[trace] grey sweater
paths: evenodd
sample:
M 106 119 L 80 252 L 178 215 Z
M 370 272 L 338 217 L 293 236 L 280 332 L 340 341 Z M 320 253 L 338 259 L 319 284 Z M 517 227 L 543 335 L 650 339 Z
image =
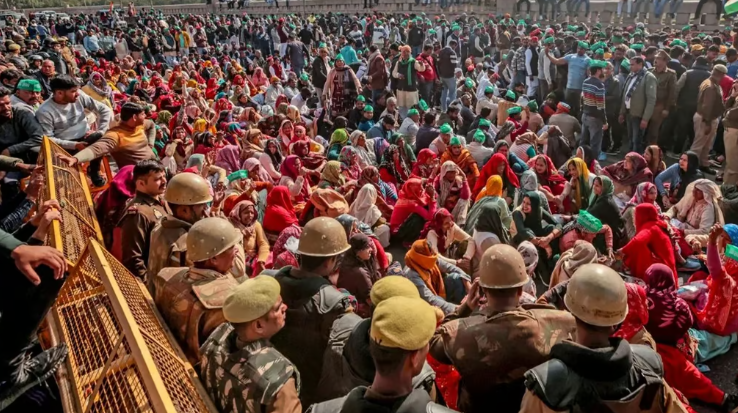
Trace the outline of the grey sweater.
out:
M 49 137 L 63 148 L 69 150 L 74 150 L 76 145 L 84 138 L 89 129 L 86 118 L 85 109 L 97 114 L 97 131 L 105 133 L 109 127 L 113 114 L 112 110 L 104 104 L 93 99 L 80 90 L 77 102 L 65 105 L 56 104 L 52 98 L 44 102 L 36 112 L 36 117 L 42 128 L 43 134 Z

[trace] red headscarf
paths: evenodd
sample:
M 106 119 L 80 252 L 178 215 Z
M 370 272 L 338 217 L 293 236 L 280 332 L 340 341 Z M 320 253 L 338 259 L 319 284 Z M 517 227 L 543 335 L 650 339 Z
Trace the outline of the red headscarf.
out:
M 408 203 L 424 205 L 427 205 L 429 201 L 429 196 L 424 190 L 423 185 L 421 180 L 417 178 L 410 178 L 404 184 L 399 194 L 397 206 Z
M 134 165 L 127 165 L 120 169 L 113 179 L 109 187 L 98 196 L 96 204 L 96 214 L 101 222 L 106 213 L 115 211 L 135 195 L 135 182 L 133 178 L 133 173 Z
M 626 317 L 621 326 L 612 336 L 629 340 L 637 333 L 648 323 L 649 317 L 647 298 L 646 292 L 644 288 L 638 284 L 626 282 L 628 312 Z
M 622 250 L 624 254 L 624 264 L 630 269 L 633 276 L 646 280 L 646 271 L 652 264 L 661 263 L 670 268 L 675 278 L 677 273 L 672 239 L 669 234 L 667 224 L 660 218 L 657 208 L 652 204 L 643 203 L 635 207 L 635 221 L 637 233 Z
M 445 254 L 446 250 L 445 248 L 446 234 L 443 228 L 443 224 L 446 219 L 450 217 L 453 221 L 453 215 L 445 208 L 439 208 L 436 212 L 431 220 L 426 223 L 420 235 L 420 238 L 426 238 L 431 229 L 435 231 L 437 235 L 438 243 L 437 247 L 440 254 Z
M 505 164 L 505 170 L 502 175 L 503 183 L 511 185 L 518 189 L 520 185 L 518 177 L 515 174 L 510 167 L 506 156 L 500 153 L 495 153 L 485 165 L 482 169 L 474 187 L 473 194 L 474 199 L 485 186 L 487 181 L 491 176 L 498 175 L 498 169 L 500 165 Z
M 289 189 L 284 186 L 275 186 L 267 197 L 267 202 L 263 222 L 263 229 L 277 234 L 287 227 L 298 222 L 290 197 Z
M 430 178 L 433 168 L 427 165 L 427 162 L 432 159 L 435 159 L 439 156 L 431 150 L 427 148 L 425 148 L 418 153 L 417 160 L 414 166 L 413 165 L 412 176 L 423 178 Z
M 648 285 L 647 293 L 649 308 L 649 320 L 646 327 L 657 343 L 675 345 L 687 332 L 694 322 L 688 304 L 677 295 L 677 287 L 673 271 L 664 264 L 653 264 L 646 271 L 646 281 Z
M 214 100 L 217 92 L 218 87 L 217 83 L 217 79 L 213 78 L 210 78 L 207 82 L 207 86 L 205 92 L 205 98 L 210 100 Z
M 545 185 L 561 183 L 565 183 L 566 179 L 561 175 L 560 175 L 551 158 L 544 154 L 540 154 L 530 159 L 526 164 L 537 174 L 538 181 L 541 185 Z M 538 173 L 535 167 L 538 159 L 543 159 L 546 163 L 547 167 L 544 173 Z
M 297 168 L 297 163 L 301 159 L 296 155 L 288 155 L 281 164 L 280 171 L 281 174 L 290 178 L 296 181 L 299 176 L 299 171 Z M 308 179 L 304 178 L 303 181 L 303 187 L 301 190 L 301 195 L 306 198 L 308 197 L 309 191 L 308 185 L 309 187 Z
M 233 85 L 235 86 L 239 86 L 243 87 L 245 84 L 244 77 L 239 74 L 237 75 L 235 75 L 232 81 Z

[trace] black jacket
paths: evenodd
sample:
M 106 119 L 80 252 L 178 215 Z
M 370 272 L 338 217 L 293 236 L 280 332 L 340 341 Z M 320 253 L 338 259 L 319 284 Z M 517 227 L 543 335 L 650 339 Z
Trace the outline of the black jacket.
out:
M 685 82 L 677 98 L 677 105 L 682 108 L 694 109 L 696 110 L 700 86 L 704 80 L 710 77 L 710 70 L 707 66 L 699 65 L 693 65 L 692 69 L 686 71 L 683 76 L 686 76 Z
M 319 56 L 313 60 L 311 73 L 313 86 L 317 88 L 324 88 L 327 78 L 327 69 L 325 64 Z
M 452 48 L 447 46 L 442 49 L 439 54 L 438 63 L 438 71 L 439 77 L 444 78 L 449 78 L 454 77 L 454 71 L 456 67 L 457 63 L 457 54 Z

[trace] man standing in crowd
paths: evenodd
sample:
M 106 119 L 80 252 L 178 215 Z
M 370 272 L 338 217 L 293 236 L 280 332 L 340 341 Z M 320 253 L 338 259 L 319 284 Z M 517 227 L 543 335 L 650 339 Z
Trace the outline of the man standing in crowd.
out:
M 633 152 L 642 153 L 645 148 L 643 142 L 643 137 L 648 126 L 649 121 L 653 113 L 656 101 L 657 91 L 657 81 L 656 77 L 645 69 L 644 64 L 644 58 L 637 56 L 630 59 L 630 73 L 626 79 L 623 91 L 623 100 L 620 111 L 619 120 L 620 124 L 625 122 L 628 137 L 630 142 L 629 151 Z
M 581 143 L 591 147 L 594 155 L 601 161 L 606 160 L 606 154 L 601 152 L 603 134 L 608 128 L 606 113 L 606 89 L 603 81 L 606 62 L 597 60 L 591 62 L 589 69 L 590 76 L 584 82 L 582 88 L 582 99 L 583 103 L 582 112 L 582 130 Z
M 457 55 L 454 50 L 458 41 L 451 39 L 446 47 L 445 47 L 440 51 L 438 59 L 438 75 L 442 84 L 442 90 L 440 99 L 441 105 L 441 111 L 445 112 L 450 104 L 456 99 L 456 90 L 455 69 L 457 65 Z
M 699 156 L 699 167 L 702 172 L 713 175 L 716 173 L 710 166 L 709 161 L 709 153 L 712 148 L 717 131 L 719 119 L 722 115 L 724 111 L 724 106 L 722 96 L 722 91 L 720 84 L 727 71 L 726 66 L 718 64 L 713 67 L 712 72 L 709 78 L 701 83 L 697 100 L 697 109 L 694 115 L 695 138 L 690 150 Z
M 561 58 L 557 58 L 553 56 L 550 50 L 544 49 L 549 60 L 555 65 L 559 66 L 568 65 L 568 75 L 566 85 L 565 100 L 571 108 L 571 115 L 578 118 L 580 113 L 580 101 L 583 83 L 587 75 L 587 71 L 592 59 L 585 54 L 589 49 L 589 44 L 581 40 L 577 44 L 577 49 L 576 54 L 568 54 Z
M 657 89 L 656 102 L 654 106 L 654 110 L 648 127 L 646 145 L 652 145 L 663 141 L 660 137 L 663 122 L 667 119 L 676 106 L 676 91 L 677 77 L 675 72 L 667 67 L 669 60 L 669 55 L 662 50 L 657 52 L 654 62 L 654 67 L 649 71 L 657 78 Z

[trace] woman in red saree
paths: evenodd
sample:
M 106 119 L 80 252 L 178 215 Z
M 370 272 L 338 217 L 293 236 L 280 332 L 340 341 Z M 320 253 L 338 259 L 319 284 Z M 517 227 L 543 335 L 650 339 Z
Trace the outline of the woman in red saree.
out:
M 495 153 L 484 166 L 481 171 L 476 183 L 473 187 L 472 196 L 475 199 L 480 192 L 485 188 L 487 180 L 494 175 L 498 175 L 502 177 L 503 181 L 503 196 L 506 200 L 508 204 L 512 203 L 516 188 L 520 187 L 519 179 L 510 167 L 507 157 L 501 153 Z
M 267 205 L 265 211 L 263 222 L 263 227 L 270 243 L 274 243 L 279 235 L 284 229 L 293 224 L 297 224 L 298 220 L 290 198 L 290 194 L 288 188 L 284 186 L 275 186 L 267 197 Z
M 439 166 L 438 155 L 430 149 L 426 148 L 418 152 L 417 160 L 412 170 L 411 177 L 429 179 L 434 179 L 439 170 Z
M 646 280 L 646 270 L 653 264 L 664 264 L 671 270 L 673 275 L 677 277 L 673 243 L 669 233 L 667 224 L 659 216 L 658 210 L 651 204 L 644 203 L 635 207 L 635 219 L 637 234 L 619 251 L 622 255 L 624 264 L 629 268 L 632 276 Z

